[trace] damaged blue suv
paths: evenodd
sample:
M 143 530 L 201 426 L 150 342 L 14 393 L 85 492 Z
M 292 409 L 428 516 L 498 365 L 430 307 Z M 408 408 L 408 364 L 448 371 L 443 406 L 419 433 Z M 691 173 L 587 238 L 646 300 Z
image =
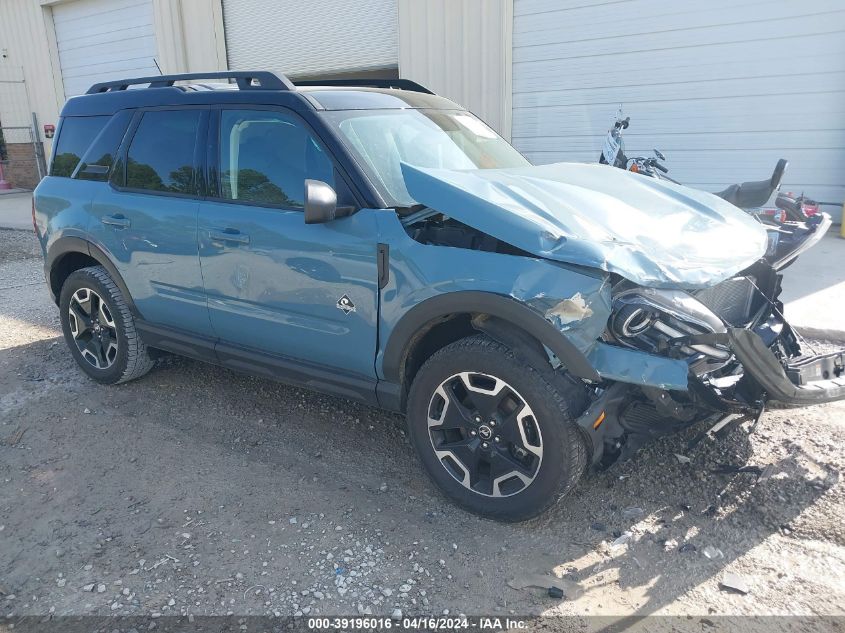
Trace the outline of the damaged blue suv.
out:
M 96 85 L 63 107 L 50 173 L 34 194 L 34 223 L 43 251 L 47 284 L 59 308 L 64 337 L 77 363 L 93 380 L 110 384 L 139 378 L 163 350 L 406 413 L 411 440 L 428 473 L 446 495 L 469 510 L 502 520 L 522 520 L 538 514 L 571 490 L 588 467 L 603 467 L 628 456 L 653 437 L 695 425 L 759 418 L 770 400 L 793 407 L 845 398 L 842 352 L 807 356 L 781 312 L 779 272 L 765 258 L 767 233 L 753 218 L 713 195 L 601 165 L 574 164 L 532 165 L 477 117 L 411 81 L 337 81 L 308 86 L 265 71 L 139 78 Z

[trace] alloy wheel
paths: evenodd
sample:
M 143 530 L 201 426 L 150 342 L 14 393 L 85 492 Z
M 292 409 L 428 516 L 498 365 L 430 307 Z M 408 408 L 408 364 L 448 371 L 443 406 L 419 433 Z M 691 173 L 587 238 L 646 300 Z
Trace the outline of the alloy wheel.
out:
M 69 305 L 68 316 L 70 331 L 74 341 L 82 357 L 96 369 L 107 369 L 113 365 L 117 357 L 118 343 L 115 323 L 109 307 L 99 294 L 88 288 L 81 288 L 72 295 Z
M 461 372 L 446 379 L 435 390 L 428 407 L 428 430 L 432 446 L 442 466 L 463 486 L 478 494 L 491 497 L 507 497 L 523 491 L 533 482 L 539 471 L 543 455 L 543 442 L 540 428 L 532 409 L 517 390 L 500 378 L 479 372 Z

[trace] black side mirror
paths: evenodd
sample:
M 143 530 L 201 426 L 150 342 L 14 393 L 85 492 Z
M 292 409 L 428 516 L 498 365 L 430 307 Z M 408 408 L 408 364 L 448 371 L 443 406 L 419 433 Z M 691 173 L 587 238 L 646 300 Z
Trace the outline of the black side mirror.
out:
M 305 179 L 304 211 L 305 224 L 316 224 L 329 222 L 336 219 L 350 215 L 355 209 L 351 206 L 337 206 L 337 195 L 334 189 L 328 184 L 322 181 L 311 179 Z
M 665 156 L 659 150 L 655 148 L 653 151 L 657 158 L 664 161 L 666 160 Z

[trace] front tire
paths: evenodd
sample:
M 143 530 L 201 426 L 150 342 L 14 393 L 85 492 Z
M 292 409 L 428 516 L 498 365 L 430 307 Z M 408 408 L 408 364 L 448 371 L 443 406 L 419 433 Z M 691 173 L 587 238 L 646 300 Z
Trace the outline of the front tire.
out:
M 103 266 L 92 266 L 75 271 L 68 276 L 61 289 L 59 306 L 62 329 L 66 341 L 76 362 L 87 375 L 96 381 L 105 384 L 115 384 L 135 379 L 147 373 L 154 364 L 146 346 L 140 338 L 135 328 L 134 318 L 123 295 Z
M 545 374 L 518 360 L 509 348 L 483 335 L 477 335 L 448 345 L 432 356 L 417 373 L 410 391 L 408 403 L 408 421 L 411 441 L 430 476 L 445 494 L 461 506 L 475 513 L 503 521 L 522 521 L 538 515 L 573 489 L 586 468 L 587 452 L 585 441 L 573 420 L 586 409 L 588 400 L 583 386 L 565 374 Z

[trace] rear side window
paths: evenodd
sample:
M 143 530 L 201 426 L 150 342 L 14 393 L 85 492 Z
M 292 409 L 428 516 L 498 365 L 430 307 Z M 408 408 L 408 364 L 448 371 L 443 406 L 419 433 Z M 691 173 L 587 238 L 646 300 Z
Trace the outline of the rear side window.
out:
M 162 111 L 157 110 L 145 112 L 128 148 L 126 167 L 126 184 L 128 188 L 172 193 L 189 194 L 195 193 L 195 168 L 194 163 L 196 141 L 200 118 L 200 112 L 195 110 L 184 110 Z
M 132 117 L 132 111 L 124 110 L 117 113 L 112 117 L 95 139 L 83 156 L 76 171 L 75 178 L 87 180 L 106 181 L 111 167 L 115 160 L 116 153 Z
M 61 124 L 60 131 L 54 149 L 54 155 L 50 172 L 50 176 L 70 177 L 73 173 L 89 146 L 111 117 L 107 116 L 92 116 L 90 117 L 66 117 Z

